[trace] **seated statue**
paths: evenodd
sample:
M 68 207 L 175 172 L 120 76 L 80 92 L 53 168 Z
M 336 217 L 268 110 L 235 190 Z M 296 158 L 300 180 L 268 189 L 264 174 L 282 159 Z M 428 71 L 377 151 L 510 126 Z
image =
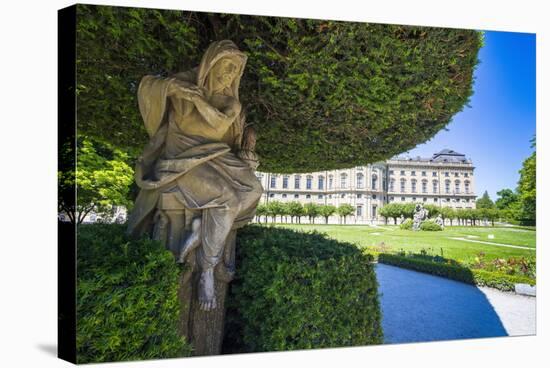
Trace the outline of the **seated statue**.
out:
M 227 238 L 230 231 L 243 226 L 254 217 L 256 207 L 263 192 L 261 184 L 253 173 L 258 164 L 254 151 L 255 138 L 253 129 L 246 126 L 238 91 L 247 58 L 230 40 L 211 43 L 198 67 L 167 78 L 149 75 L 142 78 L 138 91 L 139 106 L 150 140 L 137 163 L 135 175 L 140 191 L 128 221 L 128 233 L 136 236 L 166 232 L 166 227 L 173 228 L 165 240 L 167 248 L 173 252 L 179 262 L 185 262 L 193 249 L 200 271 L 200 278 L 198 284 L 198 298 L 201 309 L 207 311 L 216 308 L 214 269 L 222 259 Z M 191 224 L 191 232 L 186 237 L 182 236 L 184 224 L 174 217 L 168 218 L 165 202 L 175 199 L 170 208 L 191 210 L 194 215 Z M 158 234 L 155 238 L 164 239 Z

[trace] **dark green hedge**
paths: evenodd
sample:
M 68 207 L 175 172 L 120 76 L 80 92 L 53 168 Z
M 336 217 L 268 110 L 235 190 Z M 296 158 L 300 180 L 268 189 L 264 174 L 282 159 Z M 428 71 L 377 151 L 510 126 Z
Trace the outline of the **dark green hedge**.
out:
M 382 343 L 381 317 L 377 289 L 377 283 L 372 263 L 372 256 L 364 254 L 352 244 L 339 242 L 317 233 L 307 233 L 284 229 L 252 225 L 238 232 L 237 277 L 232 286 L 227 315 L 226 336 L 224 347 L 225 353 L 290 350 L 375 344 Z
M 82 363 L 153 359 L 189 356 L 191 351 L 190 346 L 178 335 L 179 303 L 177 296 L 178 279 L 180 271 L 170 252 L 164 250 L 158 242 L 147 240 L 130 241 L 125 237 L 125 225 L 105 224 L 79 225 L 77 255 L 77 362 Z
M 77 42 L 77 82 L 79 132 L 138 154 L 147 140 L 138 109 L 136 92 L 139 81 L 146 74 L 166 75 L 197 66 L 204 51 L 213 40 L 232 39 L 249 57 L 239 92 L 249 121 L 257 131 L 257 150 L 261 158 L 261 170 L 273 172 L 307 172 L 357 166 L 385 159 L 408 150 L 429 139 L 446 126 L 454 115 L 463 109 L 472 93 L 473 74 L 482 40 L 481 33 L 473 30 L 321 20 L 255 16 L 107 6 L 78 5 Z
M 411 256 L 382 253 L 378 255 L 378 262 L 396 266 L 447 278 L 474 285 L 487 286 L 506 291 L 514 291 L 516 283 L 526 283 L 531 285 L 535 285 L 535 280 L 531 278 L 523 276 L 516 276 L 482 270 L 470 269 L 459 264 L 455 261 L 449 260 L 446 262 L 440 261 L 436 262 L 432 260 Z

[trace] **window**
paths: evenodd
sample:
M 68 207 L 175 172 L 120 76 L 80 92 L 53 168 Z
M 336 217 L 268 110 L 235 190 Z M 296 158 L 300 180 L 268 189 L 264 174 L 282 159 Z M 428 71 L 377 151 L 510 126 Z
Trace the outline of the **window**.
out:
M 412 197 L 412 201 L 415 202 L 416 202 L 416 197 Z
M 417 181 L 414 179 L 412 179 L 411 182 L 411 191 L 412 193 L 416 193 L 417 190 L 416 185 Z
M 461 181 L 457 180 L 455 182 L 455 193 L 458 193 L 456 194 L 460 193 L 460 182 Z
M 389 201 L 394 201 L 394 197 L 389 197 Z
M 470 199 L 465 199 L 465 202 L 468 203 L 470 202 Z
M 374 205 L 372 207 L 372 218 L 375 218 L 377 215 L 376 210 L 377 212 L 377 207 L 378 206 Z
M 452 200 L 449 198 L 447 198 L 446 201 L 449 202 Z
M 433 191 L 434 194 L 438 192 L 438 182 L 437 180 L 433 180 L 432 183 L 433 189 L 432 187 Z
M 432 172 L 432 177 L 437 177 L 437 172 Z
M 345 198 L 345 194 L 341 194 L 341 198 Z
M 393 178 L 390 179 L 389 191 L 392 192 L 394 191 L 395 179 Z
M 448 194 L 450 193 L 450 180 L 446 180 L 445 183 L 445 193 Z
M 364 175 L 362 173 L 358 173 L 356 176 L 357 186 L 357 188 L 363 188 L 364 184 Z
M 446 172 L 444 173 L 445 177 L 449 177 L 449 172 Z
M 376 195 L 372 195 L 372 199 L 376 199 L 378 197 Z
M 276 186 L 276 177 L 272 176 L 270 180 L 270 186 L 271 188 L 275 188 Z
M 423 202 L 426 202 L 427 200 L 427 199 L 425 196 L 423 199 Z
M 416 176 L 416 172 L 415 171 L 411 171 L 411 176 Z
M 383 177 L 382 182 L 382 190 L 387 190 L 387 184 L 386 179 L 387 178 Z
M 289 177 L 287 176 L 283 176 L 283 188 L 286 189 L 288 188 L 288 181 Z
M 362 194 L 357 194 L 357 198 L 362 198 Z
M 394 175 L 394 171 L 393 170 L 389 170 L 389 175 Z
M 401 170 L 400 173 L 400 175 L 405 175 L 405 171 L 403 170 Z
M 454 175 L 455 177 L 459 177 L 459 173 L 457 172 L 455 172 Z
M 312 189 L 312 178 L 314 178 L 310 175 L 309 174 L 306 178 L 306 189 Z
M 400 182 L 400 192 L 402 193 L 406 192 L 405 191 L 406 180 L 405 179 L 401 179 Z
M 422 171 L 421 175 L 425 177 L 426 175 L 427 177 L 427 175 L 426 171 Z
M 347 174 L 344 173 L 340 175 L 340 181 L 341 179 L 340 186 L 341 188 L 345 188 L 347 185 Z
M 437 203 L 435 202 L 437 202 L 437 198 L 433 198 L 433 202 Z
M 318 199 L 322 199 L 323 197 L 322 193 L 321 195 L 320 193 L 318 196 Z
M 464 173 L 464 177 L 469 177 L 469 173 Z
M 282 194 L 282 198 L 287 198 L 287 194 Z
M 372 190 L 377 190 L 377 175 L 375 174 L 372 175 L 371 184 Z
M 330 200 L 332 198 L 332 194 L 329 194 L 328 198 L 329 197 Z
M 300 177 L 299 175 L 295 175 L 294 180 L 294 187 L 295 189 L 299 189 L 300 187 Z
M 308 193 L 306 196 L 306 199 L 310 199 L 311 197 L 310 193 L 309 195 Z
M 318 179 L 318 188 L 319 190 L 323 190 L 324 188 L 324 176 L 319 176 Z
M 298 199 L 296 198 L 299 198 L 299 194 L 295 194 L 294 197 L 294 198 Z
M 470 191 L 470 183 L 467 179 L 464 183 L 465 194 L 466 193 L 468 194 Z
M 274 198 L 275 195 L 272 193 L 270 193 L 269 197 L 272 198 Z
M 405 197 L 401 197 L 401 201 L 404 202 L 405 201 Z
M 363 206 L 359 205 L 357 207 L 357 216 L 360 217 L 362 216 L 362 207 Z
M 422 183 L 422 193 L 427 193 L 427 180 L 423 180 Z
M 330 175 L 329 178 L 329 189 L 332 189 L 333 187 L 333 175 Z

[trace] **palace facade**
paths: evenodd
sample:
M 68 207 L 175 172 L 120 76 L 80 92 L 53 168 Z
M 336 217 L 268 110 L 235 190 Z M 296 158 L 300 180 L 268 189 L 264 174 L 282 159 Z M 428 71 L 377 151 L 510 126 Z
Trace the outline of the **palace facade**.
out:
M 261 202 L 265 204 L 272 200 L 285 202 L 294 201 L 304 203 L 330 204 L 336 206 L 346 203 L 351 204 L 355 209 L 355 214 L 348 223 L 376 223 L 382 220 L 378 213 L 380 208 L 389 203 L 418 203 L 457 208 L 475 208 L 474 167 L 472 161 L 463 154 L 448 149 L 444 149 L 428 158 L 395 157 L 386 161 L 347 169 L 295 174 L 279 174 L 256 172 L 265 190 Z M 338 222 L 337 216 L 329 221 Z

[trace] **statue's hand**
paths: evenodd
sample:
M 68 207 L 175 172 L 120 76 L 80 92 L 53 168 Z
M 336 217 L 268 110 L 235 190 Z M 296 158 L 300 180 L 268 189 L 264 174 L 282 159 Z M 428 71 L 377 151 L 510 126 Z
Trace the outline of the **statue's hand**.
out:
M 198 98 L 204 98 L 205 95 L 203 90 L 197 86 L 191 84 L 187 82 L 177 80 L 173 80 L 171 88 L 171 94 L 190 101 L 194 101 Z

